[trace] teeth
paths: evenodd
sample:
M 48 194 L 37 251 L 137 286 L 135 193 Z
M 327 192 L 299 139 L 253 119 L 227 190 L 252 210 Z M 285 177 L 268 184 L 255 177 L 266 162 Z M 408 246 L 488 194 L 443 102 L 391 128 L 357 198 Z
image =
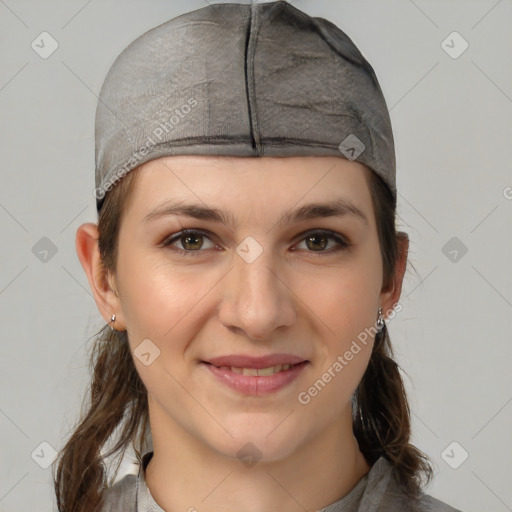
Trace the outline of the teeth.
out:
M 230 367 L 224 366 L 219 368 L 222 369 L 229 370 L 238 374 L 242 374 L 246 376 L 270 376 L 281 371 L 287 370 L 290 368 L 291 364 L 285 364 L 283 365 L 278 365 L 260 369 L 250 368 L 244 368 Z
M 260 376 L 269 376 L 282 370 L 282 365 L 278 365 L 280 366 L 274 366 L 262 369 L 258 369 L 257 371 L 257 375 Z

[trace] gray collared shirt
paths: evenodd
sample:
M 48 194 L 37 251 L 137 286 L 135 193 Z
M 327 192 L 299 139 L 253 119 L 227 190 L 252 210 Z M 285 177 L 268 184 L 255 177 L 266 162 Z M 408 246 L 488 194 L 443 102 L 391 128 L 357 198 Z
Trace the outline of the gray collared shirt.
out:
M 347 495 L 317 512 L 395 512 L 399 511 L 412 512 L 462 512 L 438 500 L 424 494 L 416 503 L 411 503 L 405 496 L 392 476 L 392 467 L 385 458 L 381 457 L 373 464 L 370 470 Z M 111 487 L 105 490 L 105 501 L 101 512 L 165 512 L 156 502 L 152 496 L 145 482 L 145 469 L 154 452 L 148 452 L 143 456 L 142 463 L 138 473 L 127 475 Z

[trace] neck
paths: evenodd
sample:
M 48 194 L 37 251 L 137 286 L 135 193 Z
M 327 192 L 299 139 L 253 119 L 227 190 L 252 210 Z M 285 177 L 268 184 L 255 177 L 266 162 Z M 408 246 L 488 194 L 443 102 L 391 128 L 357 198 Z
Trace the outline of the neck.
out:
M 370 468 L 363 456 L 353 435 L 350 410 L 326 431 L 304 443 L 286 458 L 268 461 L 263 458 L 253 465 L 243 465 L 240 460 L 227 457 L 196 439 L 173 422 L 155 403 L 150 400 L 150 418 L 154 452 L 145 472 L 146 483 L 156 502 L 167 512 L 189 511 L 212 512 L 220 510 L 224 512 L 265 512 L 278 509 L 282 512 L 295 512 L 303 510 L 318 510 L 326 507 L 349 493 Z

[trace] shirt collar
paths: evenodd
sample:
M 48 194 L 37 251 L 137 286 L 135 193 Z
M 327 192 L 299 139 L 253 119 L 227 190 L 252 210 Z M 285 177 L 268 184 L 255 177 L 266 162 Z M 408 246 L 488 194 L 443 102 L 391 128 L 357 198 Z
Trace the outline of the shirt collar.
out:
M 388 461 L 384 457 L 380 457 L 372 466 L 367 474 L 363 476 L 353 489 L 345 496 L 334 503 L 319 511 L 320 512 L 336 512 L 338 511 L 349 512 L 360 510 L 374 510 L 386 492 L 391 474 L 391 467 Z M 145 471 L 147 466 L 153 455 L 153 451 L 149 451 L 142 456 L 142 462 L 138 470 L 137 481 L 136 512 L 165 512 L 156 502 L 152 496 L 145 482 Z
M 145 453 L 142 457 L 142 462 L 139 468 L 137 479 L 136 509 L 136 512 L 165 512 L 156 502 L 152 496 L 145 482 L 145 471 L 147 466 L 153 455 L 153 451 Z

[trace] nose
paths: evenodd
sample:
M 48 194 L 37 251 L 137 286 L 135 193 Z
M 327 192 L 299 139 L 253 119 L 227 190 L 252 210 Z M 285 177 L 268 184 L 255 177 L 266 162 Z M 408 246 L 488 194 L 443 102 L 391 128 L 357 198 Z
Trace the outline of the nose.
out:
M 232 268 L 223 281 L 222 300 L 219 312 L 220 322 L 230 330 L 240 332 L 250 339 L 262 341 L 271 339 L 274 331 L 280 327 L 290 326 L 295 322 L 296 312 L 294 294 L 287 285 L 285 272 L 279 262 L 275 262 L 270 251 L 265 250 L 253 261 L 247 260 L 237 254 L 234 255 Z

